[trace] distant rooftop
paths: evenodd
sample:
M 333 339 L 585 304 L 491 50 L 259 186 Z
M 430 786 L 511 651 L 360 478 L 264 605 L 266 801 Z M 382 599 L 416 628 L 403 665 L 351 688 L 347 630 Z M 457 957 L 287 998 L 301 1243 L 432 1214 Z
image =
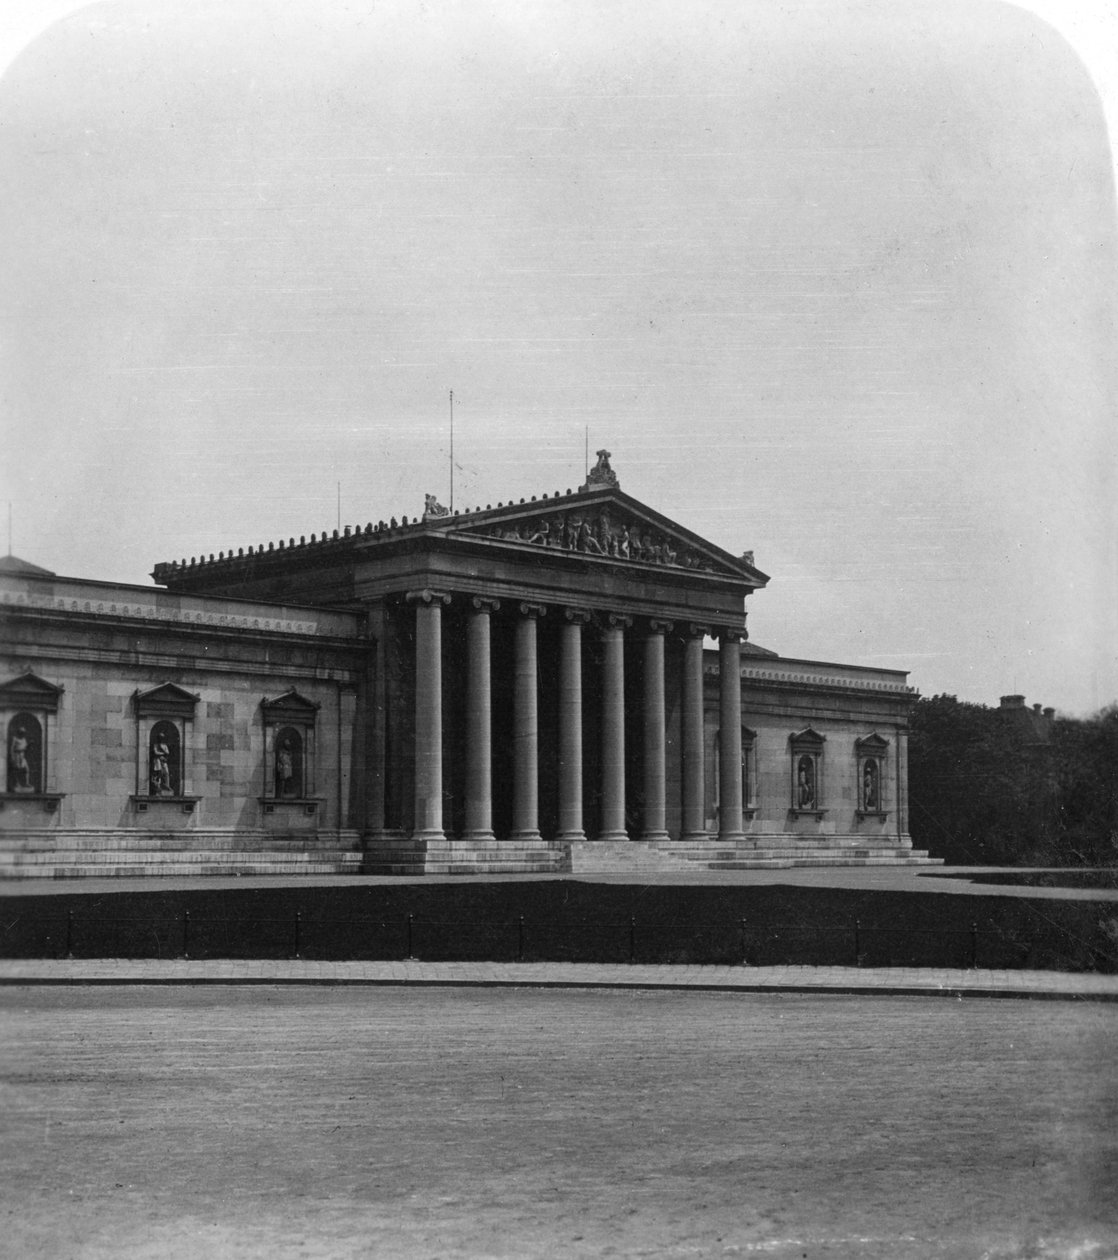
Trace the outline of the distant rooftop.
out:
M 20 574 L 29 576 L 56 577 L 54 572 L 10 554 L 0 559 L 0 574 Z

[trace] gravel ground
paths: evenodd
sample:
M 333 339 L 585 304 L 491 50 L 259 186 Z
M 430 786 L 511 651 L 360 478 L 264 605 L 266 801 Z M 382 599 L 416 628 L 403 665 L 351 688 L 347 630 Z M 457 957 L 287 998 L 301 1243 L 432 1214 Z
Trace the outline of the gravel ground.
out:
M 8 988 L 0 991 L 0 1094 L 5 1122 L 0 1139 L 0 1254 L 15 1257 L 338 1257 L 767 1256 L 782 1260 L 851 1257 L 1061 1257 L 1100 1260 L 1118 1255 L 1118 1006 L 1095 1003 L 1029 1003 L 913 997 L 511 990 L 131 986 L 118 988 Z

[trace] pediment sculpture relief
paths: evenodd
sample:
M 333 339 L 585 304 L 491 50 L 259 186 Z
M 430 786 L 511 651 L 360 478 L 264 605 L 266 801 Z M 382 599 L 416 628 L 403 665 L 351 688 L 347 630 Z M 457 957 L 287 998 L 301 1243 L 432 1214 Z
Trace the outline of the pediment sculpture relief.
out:
M 616 520 L 606 507 L 595 512 L 573 511 L 500 524 L 486 531 L 490 537 L 560 550 L 633 561 L 711 571 L 713 566 L 707 558 L 691 548 L 680 547 L 677 539 L 634 520 Z

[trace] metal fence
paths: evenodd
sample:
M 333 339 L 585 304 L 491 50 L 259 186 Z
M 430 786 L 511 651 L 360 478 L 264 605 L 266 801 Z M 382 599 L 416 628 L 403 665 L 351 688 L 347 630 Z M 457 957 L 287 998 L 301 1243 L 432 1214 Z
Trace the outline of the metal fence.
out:
M 1000 926 L 916 928 L 865 924 L 856 918 L 842 925 L 821 926 L 799 922 L 759 924 L 746 919 L 668 921 L 647 919 L 577 920 L 535 919 L 523 915 L 501 921 L 425 918 L 410 914 L 387 917 L 334 917 L 298 911 L 285 915 L 228 917 L 185 910 L 174 914 L 123 916 L 67 911 L 56 914 L 14 914 L 0 928 L 0 956 L 12 958 L 142 958 L 487 961 L 541 961 L 779 965 L 927 966 L 961 968 L 1029 966 L 1030 942 Z

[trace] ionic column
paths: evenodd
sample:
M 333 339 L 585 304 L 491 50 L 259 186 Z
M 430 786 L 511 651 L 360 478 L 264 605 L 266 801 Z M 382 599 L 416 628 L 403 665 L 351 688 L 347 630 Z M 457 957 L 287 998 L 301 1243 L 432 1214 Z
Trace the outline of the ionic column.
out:
M 467 685 L 467 752 L 464 839 L 475 841 L 493 840 L 492 821 L 491 688 L 491 613 L 499 608 L 499 601 L 474 596 L 471 602 L 467 631 L 468 666 Z
M 450 602 L 450 596 L 428 590 L 407 593 L 407 601 L 416 603 L 415 674 L 415 748 L 413 837 L 429 840 L 445 840 L 443 828 L 441 616 L 442 607 Z
M 691 624 L 685 630 L 684 656 L 681 691 L 682 723 L 682 797 L 681 840 L 706 840 L 703 687 L 703 641 L 708 627 Z
M 644 647 L 643 742 L 644 766 L 644 826 L 641 839 L 646 842 L 669 840 L 666 828 L 666 751 L 664 670 L 665 636 L 673 627 L 673 623 L 655 619 L 650 621 Z
M 740 648 L 742 633 L 739 629 L 724 629 L 719 632 L 720 696 L 720 776 L 719 842 L 731 842 L 744 839 L 742 827 L 741 720 L 741 687 Z
M 582 627 L 589 619 L 589 612 L 567 608 L 561 629 L 559 695 L 559 828 L 556 839 L 569 842 L 585 840 L 583 817 L 582 725 L 582 670 L 581 665 Z
M 897 730 L 896 749 L 896 770 L 895 805 L 898 838 L 904 839 L 909 831 L 908 764 L 908 752 L 909 732 L 906 727 Z M 879 793 L 881 788 L 879 783 Z
M 544 606 L 521 602 L 519 609 L 521 614 L 515 633 L 514 698 L 514 804 L 513 827 L 510 839 L 523 841 L 539 839 L 538 818 L 538 683 L 536 618 L 545 614 Z
M 624 633 L 632 618 L 610 614 L 602 630 L 603 655 L 602 702 L 602 793 L 599 841 L 628 840 L 625 824 Z

